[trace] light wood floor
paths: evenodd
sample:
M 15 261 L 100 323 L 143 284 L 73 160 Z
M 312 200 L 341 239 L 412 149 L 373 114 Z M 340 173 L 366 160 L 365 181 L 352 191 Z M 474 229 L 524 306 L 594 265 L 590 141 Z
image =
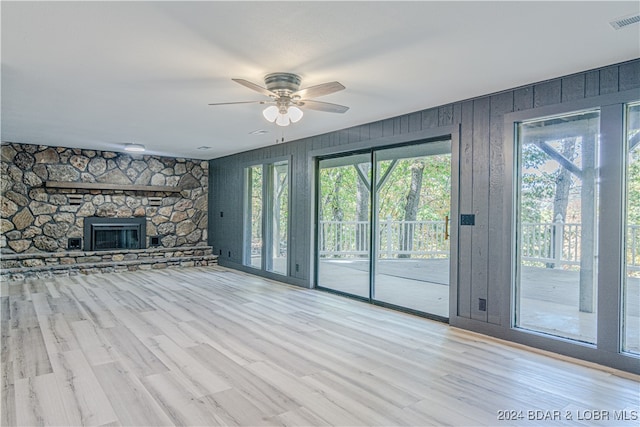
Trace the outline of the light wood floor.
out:
M 2 425 L 237 425 L 248 426 L 273 425 L 475 425 L 504 426 L 521 425 L 638 425 L 638 421 L 613 421 L 614 411 L 623 411 L 627 419 L 638 413 L 640 383 L 628 378 L 515 347 L 431 321 L 317 291 L 295 288 L 219 267 L 82 276 L 28 282 L 24 284 L 2 283 L 1 303 L 2 353 Z M 609 411 L 610 419 L 597 422 L 577 419 L 593 415 L 594 411 Z M 523 420 L 500 420 L 501 411 L 522 411 Z M 540 420 L 543 414 L 529 411 L 559 411 L 560 421 Z

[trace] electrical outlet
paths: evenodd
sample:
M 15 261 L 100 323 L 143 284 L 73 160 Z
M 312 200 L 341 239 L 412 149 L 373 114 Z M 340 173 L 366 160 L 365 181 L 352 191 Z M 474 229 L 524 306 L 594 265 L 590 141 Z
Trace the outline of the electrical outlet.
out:
M 299 272 L 299 264 L 296 264 L 295 267 L 295 271 L 298 272 Z
M 487 307 L 487 303 L 486 299 L 483 298 L 479 298 L 479 311 L 486 311 Z

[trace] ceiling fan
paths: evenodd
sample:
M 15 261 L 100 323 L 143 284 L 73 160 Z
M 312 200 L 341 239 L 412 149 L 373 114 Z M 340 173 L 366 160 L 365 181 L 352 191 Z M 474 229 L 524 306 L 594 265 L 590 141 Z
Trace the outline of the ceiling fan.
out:
M 301 80 L 300 76 L 290 73 L 277 72 L 266 75 L 264 79 L 266 88 L 259 85 L 243 79 L 231 79 L 244 86 L 270 98 L 269 100 L 259 101 L 249 101 L 214 103 L 207 105 L 222 105 L 256 103 L 261 104 L 271 104 L 263 112 L 264 117 L 269 121 L 281 126 L 287 126 L 300 120 L 303 115 L 302 108 L 335 113 L 344 113 L 350 108 L 342 105 L 318 101 L 311 99 L 316 97 L 328 95 L 346 89 L 343 85 L 336 81 L 300 89 Z

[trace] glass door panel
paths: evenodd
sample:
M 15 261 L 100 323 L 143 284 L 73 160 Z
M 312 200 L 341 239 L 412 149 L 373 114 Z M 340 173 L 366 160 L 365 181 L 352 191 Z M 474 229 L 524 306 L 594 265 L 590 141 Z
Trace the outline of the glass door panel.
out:
M 318 226 L 318 247 L 317 286 L 367 298 L 369 298 L 370 244 L 370 192 L 371 172 L 370 153 L 326 159 L 319 161 Z
M 626 240 L 625 245 L 626 251 L 625 280 L 623 292 L 623 316 L 622 351 L 640 354 L 640 209 L 640 104 L 634 104 L 627 107 L 626 121 L 627 125 L 626 136 L 628 152 L 627 156 L 626 179 Z
M 373 299 L 398 306 L 447 318 L 449 314 L 449 259 L 448 220 L 450 213 L 451 185 L 451 140 L 446 140 L 376 151 L 375 221 L 377 238 L 374 271 Z
M 287 275 L 288 222 L 289 212 L 289 200 L 288 193 L 289 185 L 288 162 L 283 161 L 269 165 L 271 185 L 267 187 L 271 198 L 271 231 L 270 235 L 271 251 L 271 261 L 268 266 L 267 270 L 277 273 Z
M 263 167 L 260 165 L 246 168 L 245 172 L 247 189 L 247 194 L 245 214 L 246 215 L 245 228 L 245 249 L 244 264 L 256 268 L 262 268 L 263 233 L 262 232 L 263 210 Z
M 596 304 L 598 199 L 599 141 L 599 111 L 590 111 L 524 122 L 518 125 L 518 143 L 519 149 L 516 259 L 516 326 L 553 335 L 590 343 L 596 343 Z

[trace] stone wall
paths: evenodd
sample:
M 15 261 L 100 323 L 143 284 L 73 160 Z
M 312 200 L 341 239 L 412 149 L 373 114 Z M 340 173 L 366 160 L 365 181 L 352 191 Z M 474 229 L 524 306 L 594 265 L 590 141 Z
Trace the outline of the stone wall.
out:
M 125 218 L 147 216 L 147 247 L 151 236 L 158 236 L 161 248 L 188 245 L 207 245 L 207 210 L 208 162 L 196 160 L 79 149 L 22 144 L 2 143 L 1 148 L 0 195 L 0 247 L 3 253 L 43 252 L 66 251 L 68 237 L 83 237 L 84 218 L 93 216 Z M 180 192 L 46 188 L 45 181 L 173 186 L 183 188 Z M 71 201 L 69 196 L 74 194 L 77 200 Z M 152 206 L 153 198 L 160 204 Z

